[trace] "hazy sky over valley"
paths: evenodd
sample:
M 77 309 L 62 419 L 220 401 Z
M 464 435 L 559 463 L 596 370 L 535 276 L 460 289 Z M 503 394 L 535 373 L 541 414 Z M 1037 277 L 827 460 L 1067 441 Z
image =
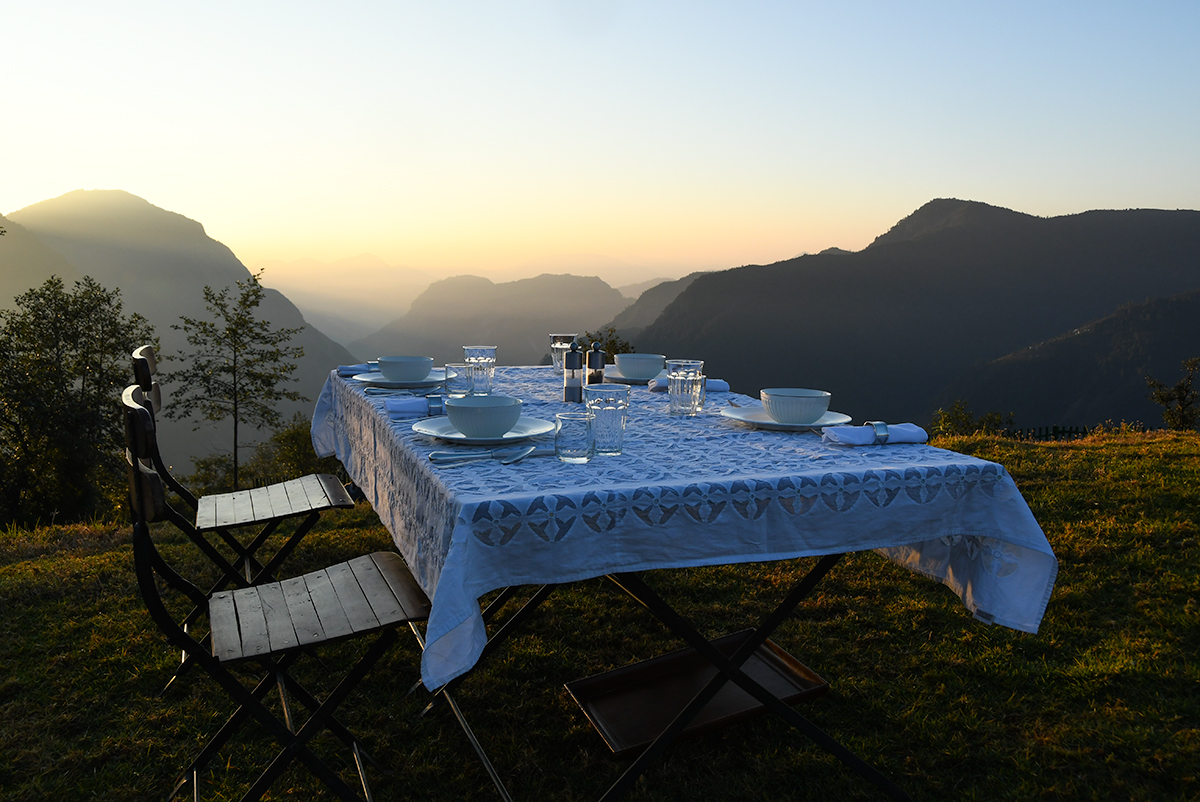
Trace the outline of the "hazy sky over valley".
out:
M 1102 208 L 1200 208 L 1200 2 L 829 3 L 567 2 L 210 2 L 203 4 L 44 2 L 6 6 L 0 30 L 2 214 L 77 189 L 123 189 L 198 221 L 247 263 L 308 258 L 331 261 L 366 253 L 437 276 L 466 271 L 496 277 L 606 264 L 644 268 L 645 277 L 775 261 L 833 246 L 856 250 L 932 197 L 960 197 L 1048 216 Z

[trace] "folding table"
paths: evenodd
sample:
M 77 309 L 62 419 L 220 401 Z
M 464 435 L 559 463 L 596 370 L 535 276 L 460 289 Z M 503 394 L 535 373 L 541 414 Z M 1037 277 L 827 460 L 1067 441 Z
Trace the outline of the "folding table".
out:
M 427 460 L 430 451 L 457 447 L 412 431 L 413 420 L 391 420 L 382 400 L 332 372 L 318 399 L 312 439 L 319 455 L 335 454 L 380 516 L 420 585 L 433 600 L 422 660 L 422 679 L 429 689 L 440 689 L 470 670 L 500 640 L 489 641 L 479 599 L 488 591 L 522 585 L 545 586 L 530 603 L 535 606 L 555 585 L 606 575 L 639 600 L 719 671 L 704 697 L 730 680 L 887 792 L 903 799 L 902 792 L 741 672 L 740 664 L 843 553 L 871 549 L 954 590 L 978 620 L 1036 633 L 1053 587 L 1058 561 L 1007 471 L 998 464 L 923 445 L 852 447 L 824 445 L 817 434 L 760 430 L 716 414 L 724 404 L 754 405 L 758 402 L 738 394 L 710 393 L 705 411 L 694 417 L 669 416 L 665 394 L 634 387 L 623 454 L 580 465 L 563 464 L 552 457 L 531 458 L 507 467 L 495 460 L 442 469 Z M 758 629 L 728 656 L 713 647 L 636 576 L 644 570 L 789 559 L 806 556 L 823 558 Z M 575 405 L 561 403 L 561 379 L 548 367 L 498 367 L 493 391 L 523 398 L 523 415 L 546 420 Z M 700 697 L 629 769 L 635 775 L 677 734 L 689 713 L 705 705 Z

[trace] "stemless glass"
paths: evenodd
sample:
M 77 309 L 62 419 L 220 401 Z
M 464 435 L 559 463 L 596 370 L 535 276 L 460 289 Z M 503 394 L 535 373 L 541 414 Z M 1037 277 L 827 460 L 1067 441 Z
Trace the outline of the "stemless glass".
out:
M 550 341 L 552 364 L 555 373 L 559 375 L 563 374 L 563 356 L 570 347 L 570 344 L 575 341 L 578 335 L 573 333 L 571 334 L 549 334 Z
M 472 385 L 472 391 L 474 395 L 489 395 L 492 389 L 496 359 L 496 346 L 488 346 L 476 345 L 474 346 L 463 346 L 464 352 L 464 361 L 471 367 Z
M 462 397 L 473 394 L 472 372 L 472 367 L 464 363 L 446 363 L 445 368 L 445 384 L 446 394 L 451 397 Z
M 700 412 L 705 402 L 706 379 L 702 372 L 703 360 L 667 360 L 669 404 L 669 413 L 676 415 L 693 416 Z
M 594 453 L 593 416 L 585 412 L 572 412 L 570 413 L 556 413 L 555 418 L 555 453 L 559 460 L 568 463 L 585 463 L 590 461 Z
M 629 385 L 603 383 L 584 387 L 584 399 L 587 410 L 593 416 L 594 450 L 596 455 L 618 455 L 622 453 L 623 435 L 627 422 L 630 393 Z

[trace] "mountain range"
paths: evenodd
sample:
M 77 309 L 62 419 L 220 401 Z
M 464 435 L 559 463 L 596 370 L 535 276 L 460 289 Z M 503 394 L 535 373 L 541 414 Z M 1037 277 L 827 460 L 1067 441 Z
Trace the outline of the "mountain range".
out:
M 435 282 L 413 301 L 408 312 L 369 337 L 349 344 L 351 351 L 365 358 L 391 354 L 420 354 L 434 357 L 435 364 L 462 360 L 462 345 L 497 345 L 497 361 L 502 364 L 540 364 L 549 353 L 548 333 L 583 333 L 597 329 L 630 304 L 630 300 L 597 277 L 545 274 L 532 278 L 499 283 L 477 276 L 459 276 Z
M 638 350 L 705 359 L 707 373 L 728 379 L 734 389 L 754 395 L 764 386 L 818 387 L 832 391 L 831 408 L 864 419 L 928 421 L 934 409 L 959 391 L 976 400 L 977 410 L 997 408 L 984 389 L 970 384 L 972 374 L 984 379 L 980 366 L 1109 316 L 1123 305 L 1200 290 L 1200 212 L 1147 210 L 1097 211 L 1045 219 L 976 202 L 943 199 L 928 202 L 859 252 L 823 252 L 765 266 L 755 265 L 700 275 L 638 336 Z M 1055 418 L 1087 405 L 1060 404 L 1023 408 L 1017 426 L 1095 424 L 1122 412 L 1096 413 L 1099 419 L 1065 420 Z M 1119 391 L 1134 394 L 1145 382 L 1130 376 Z M 1182 349 L 1200 355 L 1200 343 L 1192 340 Z M 1027 392 L 1028 384 L 1016 384 L 1011 393 Z
M 635 300 L 596 277 L 553 273 L 501 283 L 469 274 L 436 281 L 418 271 L 391 267 L 368 254 L 339 262 L 260 263 L 268 293 L 259 315 L 277 326 L 307 326 L 295 341 L 305 348 L 296 387 L 312 400 L 333 365 L 386 354 L 424 354 L 439 363 L 460 358 L 462 344 L 496 344 L 501 364 L 538 364 L 546 358 L 548 333 L 595 331 L 610 325 L 644 352 L 705 359 L 707 374 L 727 379 L 735 390 L 752 395 L 767 386 L 814 386 L 833 392 L 832 408 L 861 419 L 928 421 L 936 408 L 963 398 L 975 412 L 1013 412 L 1018 426 L 1087 425 L 1124 419 L 1158 425 L 1160 409 L 1147 399 L 1146 374 L 1174 385 L 1183 359 L 1200 355 L 1200 211 L 1102 210 L 1045 219 L 973 201 L 938 199 L 921 206 L 859 252 L 831 249 L 768 265 L 750 265 L 624 288 Z M 11 305 L 12 297 L 56 274 L 69 283 L 85 275 L 122 291 L 127 311 L 140 311 L 156 327 L 165 353 L 179 352 L 183 335 L 169 328 L 182 315 L 205 317 L 203 286 L 226 287 L 251 274 L 228 248 L 207 236 L 201 224 L 120 191 L 78 191 L 0 217 L 0 309 Z M 213 451 L 214 433 L 167 421 L 164 440 L 169 459 L 177 462 Z M 318 330 L 341 322 L 349 351 Z M 311 412 L 311 400 L 281 410 Z

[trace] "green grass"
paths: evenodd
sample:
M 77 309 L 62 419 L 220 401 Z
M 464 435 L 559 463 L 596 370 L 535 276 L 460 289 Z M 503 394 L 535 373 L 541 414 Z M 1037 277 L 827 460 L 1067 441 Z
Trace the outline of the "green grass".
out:
M 982 437 L 950 439 L 939 444 L 1005 464 L 1013 475 L 1061 561 L 1058 583 L 1037 636 L 980 624 L 948 590 L 869 553 L 848 555 L 774 639 L 830 682 L 830 692 L 801 711 L 906 789 L 916 800 L 1200 799 L 1200 608 L 1200 436 L 1119 431 L 1068 443 L 1029 443 Z M 230 712 L 219 691 L 197 671 L 160 696 L 175 658 L 152 627 L 136 593 L 127 528 L 55 527 L 34 532 L 0 531 L 0 800 L 161 799 L 169 792 L 175 776 Z M 562 686 L 571 680 L 679 647 L 653 618 L 598 579 L 561 589 L 498 657 L 465 685 L 458 698 L 517 799 L 595 799 L 629 762 L 613 758 Z M 676 745 L 639 783 L 634 800 L 882 799 L 882 795 L 775 719 L 762 718 Z M 418 676 L 416 643 L 406 637 L 343 708 L 342 716 L 387 770 L 369 772 L 378 800 L 497 798 L 448 710 L 420 718 L 428 693 L 404 694 Z M 652 573 L 649 582 L 712 636 L 741 629 L 770 608 L 808 560 L 792 562 Z M 361 508 L 325 517 L 294 557 L 288 571 L 300 572 L 391 544 L 373 513 Z M 206 799 L 236 798 L 271 749 L 252 726 L 226 748 L 205 779 Z M 271 798 L 307 799 L 323 795 L 305 771 L 297 769 L 276 784 Z M 163 532 L 169 559 L 197 565 L 189 544 Z M 343 665 L 359 646 L 343 645 L 322 656 L 329 665 Z M 337 767 L 348 766 L 340 750 L 324 738 L 315 745 Z M 320 684 L 324 674 L 311 660 L 302 666 L 305 679 Z

